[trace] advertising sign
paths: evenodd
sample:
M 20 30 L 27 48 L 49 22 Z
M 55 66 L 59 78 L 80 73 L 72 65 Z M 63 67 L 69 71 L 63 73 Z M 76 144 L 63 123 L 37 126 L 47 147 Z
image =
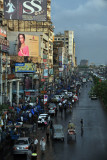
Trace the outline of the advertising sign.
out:
M 4 18 L 7 19 L 18 20 L 16 19 L 21 20 L 36 21 L 47 21 L 47 0 L 4 0 Z
M 63 72 L 63 68 L 59 68 L 59 72 Z
M 44 95 L 44 104 L 47 104 L 48 99 L 48 95 Z
M 0 28 L 0 35 L 4 37 L 6 37 L 6 31 L 2 28 Z
M 53 75 L 53 68 L 51 69 L 49 69 L 49 74 L 52 75 Z
M 26 34 L 26 32 L 21 33 L 17 32 L 8 32 L 7 37 L 9 39 L 10 45 L 9 55 L 20 56 L 28 56 L 35 57 L 39 57 L 39 36 L 30 35 Z
M 15 66 L 15 71 L 16 73 L 20 73 L 25 72 L 23 73 L 30 72 L 35 72 L 36 70 L 35 65 L 32 63 L 16 63 Z
M 44 77 L 48 77 L 48 69 L 44 69 Z

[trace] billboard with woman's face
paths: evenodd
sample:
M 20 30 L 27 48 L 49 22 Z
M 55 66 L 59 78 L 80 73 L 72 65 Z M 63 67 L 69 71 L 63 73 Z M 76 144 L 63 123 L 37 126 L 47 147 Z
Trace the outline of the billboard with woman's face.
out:
M 7 37 L 9 39 L 10 45 L 10 52 L 9 50 L 10 55 L 15 56 L 28 56 L 35 57 L 39 57 L 39 36 L 29 35 L 25 33 L 14 32 L 10 33 L 12 32 L 8 32 Z
M 39 55 L 39 37 L 37 36 L 27 35 L 19 33 L 18 36 L 18 56 L 34 56 L 38 57 Z
M 46 21 L 47 19 L 47 0 L 4 0 L 4 18 L 7 19 L 12 19 L 12 20 L 16 19 L 20 20 L 37 21 Z

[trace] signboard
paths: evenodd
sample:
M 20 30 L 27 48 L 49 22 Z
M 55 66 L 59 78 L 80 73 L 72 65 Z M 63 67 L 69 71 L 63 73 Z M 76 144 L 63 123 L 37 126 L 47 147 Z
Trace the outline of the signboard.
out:
M 15 66 L 15 72 L 18 73 L 25 72 L 23 73 L 30 72 L 35 72 L 36 71 L 35 66 L 33 63 L 16 63 Z
M 49 69 L 49 74 L 52 75 L 53 75 L 53 68 L 51 69 Z
M 47 78 L 48 76 L 48 69 L 44 69 L 44 77 Z
M 9 45 L 9 41 L 7 40 L 3 40 L 5 39 L 0 38 L 0 45 L 10 46 Z
M 47 104 L 48 99 L 48 95 L 44 95 L 44 104 Z
M 0 28 L 0 35 L 4 37 L 6 37 L 6 31 L 2 28 Z
M 59 68 L 59 72 L 63 72 L 63 68 Z
M 12 1 L 8 0 L 4 0 L 4 18 L 9 20 L 13 19 L 11 20 L 21 20 L 36 21 L 47 21 L 47 0 L 10 0 Z

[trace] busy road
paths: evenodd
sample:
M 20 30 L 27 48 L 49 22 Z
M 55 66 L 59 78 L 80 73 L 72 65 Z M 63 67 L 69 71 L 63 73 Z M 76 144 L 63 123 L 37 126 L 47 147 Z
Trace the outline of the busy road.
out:
M 43 155 L 41 151 L 40 149 L 40 145 L 38 142 L 38 154 L 37 159 L 40 160 L 60 160 L 64 159 L 87 160 L 96 160 L 94 159 L 101 160 L 106 160 L 107 158 L 106 149 L 107 151 L 107 135 L 106 137 L 107 129 L 106 125 L 107 123 L 107 113 L 102 106 L 102 105 L 99 100 L 91 100 L 89 97 L 88 93 L 90 89 L 91 85 L 91 84 L 89 81 L 87 87 L 84 85 L 81 90 L 81 93 L 79 97 L 79 101 L 73 105 L 73 109 L 72 113 L 68 111 L 63 111 L 62 114 L 58 111 L 57 117 L 52 117 L 53 123 L 62 124 L 64 128 L 64 138 L 65 136 L 64 142 L 63 142 L 59 140 L 52 140 L 50 137 L 46 144 L 46 149 Z M 76 136 L 76 142 L 73 138 L 71 141 L 67 142 L 67 127 L 70 120 L 75 124 Z M 41 137 L 46 137 L 46 133 L 44 129 L 38 128 L 37 135 L 38 140 L 40 141 Z M 83 132 L 81 132 L 81 126 L 80 121 L 82 117 L 83 119 Z M 23 159 L 21 155 L 19 160 Z

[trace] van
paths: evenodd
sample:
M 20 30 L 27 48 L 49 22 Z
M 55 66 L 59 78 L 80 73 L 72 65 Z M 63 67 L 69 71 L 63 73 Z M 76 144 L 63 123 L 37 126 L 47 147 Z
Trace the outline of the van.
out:
M 60 124 L 54 124 L 52 130 L 52 139 L 57 139 L 58 140 L 59 139 L 63 141 L 64 141 L 64 135 L 63 126 Z

